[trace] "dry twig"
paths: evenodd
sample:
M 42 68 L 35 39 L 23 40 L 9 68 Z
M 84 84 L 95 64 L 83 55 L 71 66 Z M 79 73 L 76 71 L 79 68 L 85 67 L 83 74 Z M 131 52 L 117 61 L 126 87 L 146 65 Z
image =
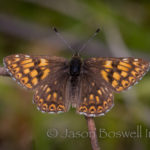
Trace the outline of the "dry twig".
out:
M 88 126 L 88 130 L 91 142 L 92 148 L 94 150 L 100 150 L 100 148 L 98 144 L 98 140 L 96 132 L 96 128 L 95 124 L 94 119 L 93 117 L 85 117 L 87 121 Z

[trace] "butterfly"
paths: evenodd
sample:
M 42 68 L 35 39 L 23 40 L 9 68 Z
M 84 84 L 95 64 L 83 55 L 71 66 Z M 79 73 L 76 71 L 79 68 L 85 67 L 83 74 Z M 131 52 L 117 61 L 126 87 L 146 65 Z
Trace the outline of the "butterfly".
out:
M 22 54 L 11 55 L 4 58 L 4 65 L 7 70 L 13 79 L 17 81 L 20 85 L 26 88 L 34 91 L 34 96 L 33 101 L 37 106 L 40 111 L 45 112 L 54 113 L 67 112 L 71 106 L 76 108 L 77 113 L 82 114 L 89 117 L 94 117 L 103 115 L 107 112 L 113 107 L 114 103 L 114 92 L 119 93 L 127 89 L 132 86 L 139 81 L 150 68 L 150 63 L 139 58 L 134 58 L 130 57 L 126 58 L 105 58 L 101 57 L 95 58 L 90 58 L 83 60 L 78 53 L 75 53 L 70 60 L 60 57 L 52 56 L 33 56 Z

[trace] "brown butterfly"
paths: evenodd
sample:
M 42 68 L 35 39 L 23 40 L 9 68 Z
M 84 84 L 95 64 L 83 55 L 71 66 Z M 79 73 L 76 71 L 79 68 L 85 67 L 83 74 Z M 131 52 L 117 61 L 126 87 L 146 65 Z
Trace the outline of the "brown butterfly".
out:
M 81 114 L 94 117 L 103 115 L 112 108 L 114 104 L 113 98 L 113 91 L 118 93 L 129 88 L 130 87 L 140 80 L 149 69 L 150 67 L 150 63 L 141 59 L 133 58 L 94 58 L 90 58 L 82 60 L 78 53 L 77 53 L 72 56 L 70 61 L 60 57 L 40 56 L 33 56 L 21 54 L 14 55 L 8 56 L 4 58 L 4 64 L 11 76 L 22 86 L 35 91 L 33 100 L 39 110 L 43 112 L 56 113 L 62 112 L 66 112 L 69 110 L 70 106 L 75 107 L 78 113 Z

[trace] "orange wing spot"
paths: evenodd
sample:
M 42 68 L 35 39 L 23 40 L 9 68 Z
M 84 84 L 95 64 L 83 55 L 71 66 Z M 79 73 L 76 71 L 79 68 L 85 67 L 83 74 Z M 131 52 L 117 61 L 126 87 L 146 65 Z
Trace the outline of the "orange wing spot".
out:
M 24 69 L 23 71 L 26 75 L 27 74 L 30 72 L 30 69 L 26 68 L 28 69 Z
M 16 62 L 20 60 L 20 58 L 14 58 L 14 62 Z
M 139 68 L 135 68 L 135 70 L 139 73 L 141 73 L 143 71 Z
M 41 67 L 42 66 L 47 66 L 48 64 L 47 60 L 45 59 L 40 59 L 40 63 L 41 64 L 37 65 Z
M 51 104 L 49 107 L 49 111 L 56 111 L 56 105 L 55 104 Z
M 84 97 L 83 102 L 83 104 L 87 104 L 87 99 L 88 98 Z
M 123 90 L 125 88 L 121 87 L 118 87 L 116 90 L 119 92 Z
M 102 94 L 101 90 L 99 90 L 96 92 L 100 95 L 102 95 Z
M 13 62 L 8 60 L 6 63 L 9 65 Z
M 32 63 L 34 62 L 23 65 L 24 68 L 27 68 L 34 67 L 34 63 Z
M 20 79 L 22 77 L 22 73 L 18 73 L 14 76 L 18 79 Z
M 16 73 L 20 71 L 20 68 L 18 67 L 16 68 L 15 68 L 10 72 L 12 72 Z
M 113 74 L 113 78 L 117 80 L 120 80 L 120 77 L 119 73 L 115 72 Z
M 140 62 L 138 62 L 134 61 L 133 64 L 133 65 L 138 66 L 140 65 Z
M 79 112 L 87 112 L 87 107 L 86 106 L 82 106 L 79 108 Z
M 58 99 L 57 98 L 57 94 L 58 93 L 54 92 L 53 95 L 54 100 Z
M 45 111 L 49 110 L 48 109 L 48 106 L 45 102 L 42 106 L 42 110 Z
M 32 80 L 32 84 L 35 85 L 38 83 L 38 79 L 37 78 L 33 78 Z
M 105 64 L 103 66 L 106 68 L 113 68 L 112 65 L 112 61 L 105 61 Z
M 103 111 L 103 107 L 102 106 L 98 106 L 97 111 L 97 113 L 102 113 Z
M 100 100 L 98 96 L 94 97 L 96 98 L 96 103 L 99 104 L 100 102 Z
M 41 70 L 45 70 L 45 67 L 40 67 Z
M 58 111 L 65 111 L 65 109 L 64 105 L 58 105 L 57 108 Z
M 121 82 L 124 88 L 125 88 L 129 86 L 129 82 L 126 80 L 122 80 Z
M 115 80 L 113 80 L 112 85 L 114 88 L 118 85 L 118 82 Z
M 106 109 L 108 109 L 108 105 L 107 101 L 104 101 L 103 103 L 103 107 Z
M 128 76 L 128 73 L 124 71 L 122 71 L 121 74 L 121 76 L 126 77 Z
M 11 67 L 14 68 L 18 66 L 17 64 L 12 64 Z
M 132 84 L 133 83 L 137 80 L 133 77 L 131 76 L 130 75 L 129 80 Z
M 29 78 L 27 77 L 23 77 L 22 79 L 21 77 L 21 82 L 22 84 L 26 84 L 29 80 Z
M 32 78 L 38 75 L 38 74 L 37 70 L 32 70 L 34 71 L 30 72 L 30 75 Z
M 131 74 L 136 77 L 138 76 L 138 73 L 134 71 L 131 71 Z
M 111 69 L 105 69 L 105 71 L 110 72 Z
M 52 89 L 48 88 L 46 89 L 46 93 L 50 92 L 50 90 Z
M 109 81 L 108 74 L 108 73 L 103 70 L 102 69 L 101 74 L 104 79 L 104 80 L 108 82 Z
M 21 62 L 22 66 L 24 64 L 31 63 L 32 61 L 32 59 L 28 59 Z
M 146 65 L 142 65 L 142 69 L 145 69 L 146 67 Z
M 124 66 L 128 68 L 132 68 L 132 66 L 128 63 L 127 63 L 120 61 L 119 64 L 120 65 Z
M 49 94 L 46 99 L 48 102 L 50 100 L 51 96 L 51 94 Z
M 111 98 L 108 98 L 107 100 L 108 104 L 111 104 L 112 102 Z
M 28 88 L 32 88 L 32 85 L 28 83 L 29 84 L 26 84 L 27 89 Z
M 90 94 L 89 98 L 90 100 L 94 100 L 94 95 L 92 94 Z
M 116 67 L 120 70 L 125 71 L 129 71 L 129 68 L 119 65 Z
M 40 97 L 38 95 L 37 97 L 36 95 L 35 100 L 38 101 Z
M 38 102 L 38 104 L 37 104 L 39 107 L 43 104 L 44 100 L 42 99 L 41 98 Z
M 45 69 L 41 78 L 42 80 L 46 78 L 50 71 L 50 69 L 46 69 L 46 71 Z
M 96 113 L 96 109 L 95 106 L 91 106 L 89 109 L 89 113 L 92 113 L 90 114 Z

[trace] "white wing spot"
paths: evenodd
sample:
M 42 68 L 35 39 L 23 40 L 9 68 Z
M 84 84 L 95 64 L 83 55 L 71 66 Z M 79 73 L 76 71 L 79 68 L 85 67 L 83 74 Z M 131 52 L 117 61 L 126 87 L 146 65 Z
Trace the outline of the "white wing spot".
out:
M 15 55 L 15 57 L 19 57 L 19 55 Z
M 25 55 L 26 59 L 27 58 L 31 57 L 29 55 Z
M 123 61 L 127 61 L 128 59 L 129 58 L 124 58 Z
M 134 61 L 138 61 L 138 59 L 134 59 Z

